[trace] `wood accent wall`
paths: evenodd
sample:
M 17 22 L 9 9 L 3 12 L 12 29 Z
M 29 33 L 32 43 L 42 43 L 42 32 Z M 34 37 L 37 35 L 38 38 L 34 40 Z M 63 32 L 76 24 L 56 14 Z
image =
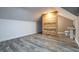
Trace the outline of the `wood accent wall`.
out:
M 45 34 L 53 35 L 57 35 L 58 29 L 58 18 L 57 11 L 53 12 L 49 13 L 51 14 L 43 14 L 42 17 L 42 33 Z

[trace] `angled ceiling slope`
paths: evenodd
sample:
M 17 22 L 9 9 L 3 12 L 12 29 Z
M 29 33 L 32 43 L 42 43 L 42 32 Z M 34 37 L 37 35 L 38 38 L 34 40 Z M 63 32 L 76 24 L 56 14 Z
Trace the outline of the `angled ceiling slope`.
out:
M 61 15 L 72 20 L 76 19 L 76 15 L 75 15 L 72 13 L 68 11 L 63 8 L 57 7 L 24 7 L 23 9 L 30 11 L 33 15 L 34 19 L 37 20 L 43 13 L 52 12 L 53 9 L 56 9 L 58 11 L 59 15 Z
M 8 7 L 4 8 L 6 7 L 1 8 L 0 6 L 0 18 L 5 19 L 10 19 L 23 20 L 38 20 L 38 19 L 43 13 L 52 12 L 52 10 L 54 10 L 54 8 L 55 8 L 58 12 L 59 13 L 63 16 L 67 17 L 74 20 L 74 18 L 75 18 L 77 17 L 73 14 L 64 9 L 64 6 L 63 8 L 55 7 L 53 8 L 53 7 L 20 7 L 16 8 L 18 7 L 14 8 L 16 7 L 12 8 L 14 7 L 10 8 L 12 7 L 8 8 L 10 7 L 6 8 Z M 68 10 L 73 9 L 71 8 L 69 9 L 66 7 Z M 78 8 L 74 9 L 74 11 L 78 10 L 76 9 Z M 76 13 L 77 13 L 77 12 L 76 11 Z
M 79 7 L 61 7 L 68 11 L 72 13 L 77 16 L 79 13 L 78 9 L 79 11 Z

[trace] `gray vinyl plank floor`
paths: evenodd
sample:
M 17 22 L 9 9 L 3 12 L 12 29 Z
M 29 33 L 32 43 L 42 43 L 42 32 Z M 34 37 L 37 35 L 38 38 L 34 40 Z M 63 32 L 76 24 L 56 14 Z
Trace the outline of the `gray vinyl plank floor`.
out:
M 31 35 L 18 38 L 9 40 L 2 42 L 0 42 L 0 52 L 79 52 L 79 47 L 78 49 L 77 45 L 74 40 L 72 40 L 64 36 L 55 37 L 46 35 L 38 34 L 33 34 L 35 35 Z

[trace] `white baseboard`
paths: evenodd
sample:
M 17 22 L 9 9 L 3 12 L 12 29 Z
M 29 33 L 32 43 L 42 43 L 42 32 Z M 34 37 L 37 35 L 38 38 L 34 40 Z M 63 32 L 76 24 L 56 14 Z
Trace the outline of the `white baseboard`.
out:
M 1 42 L 14 39 L 21 37 L 30 35 L 35 34 L 37 33 L 29 33 L 31 34 L 26 34 L 13 37 L 5 38 L 1 39 L 0 42 Z

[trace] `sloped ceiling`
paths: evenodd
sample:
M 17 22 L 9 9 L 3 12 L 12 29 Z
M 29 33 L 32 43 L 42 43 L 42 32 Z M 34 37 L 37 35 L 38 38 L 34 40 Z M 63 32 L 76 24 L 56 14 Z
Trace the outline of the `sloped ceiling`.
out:
M 23 20 L 23 21 L 26 20 L 36 20 L 40 17 L 42 13 L 49 11 L 53 9 L 53 7 L 49 8 L 51 7 L 9 7 L 11 8 L 7 7 L 2 7 L 4 8 L 0 7 L 0 18 L 3 19 L 10 19 Z
M 15 7 L 17 8 L 13 7 L 14 8 L 10 7 L 11 8 L 7 7 L 2 7 L 4 8 L 0 7 L 0 18 L 6 19 L 10 19 L 23 20 L 37 20 L 40 16 L 41 18 L 41 14 L 52 11 L 54 8 L 52 7 Z M 65 9 L 70 12 L 76 15 L 78 15 L 78 12 L 79 8 L 75 7 L 63 7 L 61 8 Z M 33 17 L 32 18 L 32 16 L 33 16 Z
M 76 17 L 79 13 L 79 7 L 61 7 L 68 11 L 76 15 Z
M 32 15 L 29 11 L 22 9 L 24 8 L 21 8 L 17 7 L 19 8 L 15 7 L 0 7 L 0 19 L 4 19 L 8 20 L 6 19 L 15 20 L 28 21 L 26 20 L 30 21 L 34 21 L 34 17 Z
M 62 13 L 65 13 L 62 16 L 65 16 L 68 17 L 69 19 L 71 19 L 71 16 L 72 16 L 73 19 L 74 19 L 74 16 L 70 15 L 70 13 L 72 14 L 75 15 L 72 13 L 73 11 L 76 11 L 78 9 L 76 8 L 73 10 L 73 8 L 71 8 L 69 9 L 69 12 L 66 12 L 66 9 L 64 7 L 63 8 L 56 8 L 56 7 L 24 7 L 24 8 L 22 7 L 23 9 L 28 10 L 29 12 L 31 12 L 35 20 L 39 19 L 40 16 L 44 13 L 47 13 L 47 12 L 52 12 L 55 8 L 57 11 L 62 14 Z M 64 10 L 61 9 L 65 9 L 65 12 L 64 12 Z M 71 10 L 73 10 L 72 12 L 70 12 Z M 66 7 L 68 9 L 68 8 Z M 68 10 L 67 10 L 68 11 Z M 70 12 L 70 13 L 69 12 Z M 68 15 L 67 15 L 68 14 Z
M 53 10 L 53 7 L 24 7 L 23 9 L 27 10 L 31 12 L 35 20 L 36 20 L 40 17 L 41 17 L 42 14 Z

